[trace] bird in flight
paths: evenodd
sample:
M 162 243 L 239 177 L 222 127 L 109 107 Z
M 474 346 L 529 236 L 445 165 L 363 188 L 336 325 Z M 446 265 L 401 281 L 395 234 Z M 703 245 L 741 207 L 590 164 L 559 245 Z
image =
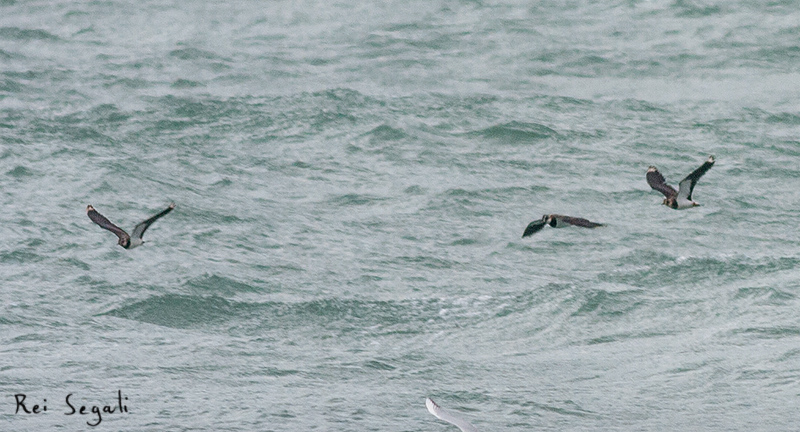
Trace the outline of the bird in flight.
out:
M 523 238 L 534 234 L 542 229 L 547 225 L 556 228 L 560 228 L 573 225 L 576 226 L 588 228 L 595 228 L 603 225 L 599 223 L 592 222 L 586 219 L 555 214 L 545 214 L 541 219 L 531 222 L 526 228 L 522 236 Z
M 662 204 L 674 209 L 685 209 L 700 205 L 692 200 L 692 192 L 698 180 L 714 165 L 715 161 L 714 156 L 709 156 L 706 162 L 679 182 L 679 190 L 676 191 L 674 188 L 666 183 L 665 179 L 655 166 L 650 166 L 646 175 L 646 180 L 651 188 L 660 192 L 667 197 L 663 200 Z
M 168 208 L 140 223 L 136 225 L 131 235 L 126 232 L 111 222 L 105 217 L 94 209 L 92 205 L 87 205 L 87 215 L 92 221 L 101 227 L 114 233 L 118 238 L 118 244 L 126 249 L 131 249 L 142 245 L 144 242 L 142 238 L 146 230 L 157 220 L 171 211 L 175 208 L 175 204 L 171 203 Z
M 440 419 L 456 426 L 463 432 L 478 432 L 477 428 L 462 418 L 442 408 L 431 399 L 426 397 L 426 407 L 431 414 Z

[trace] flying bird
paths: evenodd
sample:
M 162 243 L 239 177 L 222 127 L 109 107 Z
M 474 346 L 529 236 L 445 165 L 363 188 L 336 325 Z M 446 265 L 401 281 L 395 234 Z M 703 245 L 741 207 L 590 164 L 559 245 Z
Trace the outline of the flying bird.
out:
M 168 208 L 140 223 L 136 225 L 131 235 L 126 232 L 111 222 L 105 217 L 95 210 L 92 205 L 87 205 L 87 215 L 92 221 L 101 227 L 114 233 L 119 239 L 118 244 L 126 249 L 131 249 L 142 245 L 144 242 L 142 238 L 146 230 L 157 220 L 171 211 L 175 208 L 175 204 L 171 203 Z
M 685 209 L 700 205 L 692 200 L 692 192 L 698 180 L 714 165 L 715 160 L 713 155 L 708 158 L 706 162 L 679 182 L 679 190 L 676 191 L 674 188 L 666 183 L 665 179 L 655 166 L 650 166 L 646 175 L 646 180 L 651 188 L 660 192 L 667 197 L 663 200 L 662 204 L 674 209 Z
M 542 229 L 547 225 L 556 228 L 560 228 L 573 225 L 576 226 L 588 228 L 593 228 L 603 226 L 603 224 L 592 222 L 586 219 L 554 214 L 545 214 L 541 219 L 531 222 L 526 228 L 522 236 L 523 238 L 534 234 Z
M 426 397 L 426 407 L 431 414 L 440 419 L 456 426 L 463 432 L 478 432 L 477 428 L 462 418 L 442 408 L 431 399 Z

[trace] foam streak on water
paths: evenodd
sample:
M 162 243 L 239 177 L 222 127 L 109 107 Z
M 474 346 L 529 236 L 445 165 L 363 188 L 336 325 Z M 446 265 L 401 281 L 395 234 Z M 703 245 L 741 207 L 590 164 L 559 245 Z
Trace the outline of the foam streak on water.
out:
M 74 2 L 46 3 L 0 0 L 0 283 L 0 430 L 84 430 L 89 417 L 66 416 L 65 395 L 82 404 L 113 404 L 122 389 L 130 413 L 106 414 L 97 430 L 230 431 L 273 430 L 445 430 L 423 407 L 426 395 L 467 417 L 479 430 L 794 431 L 800 390 L 800 301 L 798 212 L 800 208 L 799 10 L 793 2 L 601 2 L 392 2 L 375 5 L 315 2 Z M 668 210 L 645 182 L 646 167 L 655 164 L 673 186 L 713 153 L 718 162 L 699 182 L 692 197 L 703 206 L 685 211 Z M 147 230 L 144 246 L 126 252 L 84 215 L 88 203 L 126 230 L 174 200 L 178 207 Z M 524 226 L 546 213 L 568 214 L 607 224 L 594 230 L 549 228 L 522 240 Z M 48 403 L 47 414 L 14 414 L 17 393 Z

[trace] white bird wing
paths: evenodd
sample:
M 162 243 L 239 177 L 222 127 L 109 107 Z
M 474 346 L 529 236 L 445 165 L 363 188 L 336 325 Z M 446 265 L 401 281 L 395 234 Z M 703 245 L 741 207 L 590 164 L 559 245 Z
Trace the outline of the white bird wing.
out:
M 477 428 L 465 420 L 442 408 L 431 399 L 426 397 L 426 407 L 431 414 L 440 419 L 456 426 L 463 432 L 478 432 Z

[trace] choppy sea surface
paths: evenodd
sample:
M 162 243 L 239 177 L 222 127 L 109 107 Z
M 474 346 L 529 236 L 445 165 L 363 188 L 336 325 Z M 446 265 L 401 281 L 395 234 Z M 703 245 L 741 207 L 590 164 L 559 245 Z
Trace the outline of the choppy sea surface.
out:
M 454 431 L 424 409 L 427 395 L 484 431 L 797 431 L 800 415 L 800 1 L 569 1 L 209 2 L 0 0 L 0 429 L 7 431 L 79 430 L 180 431 Z M 656 165 L 673 186 L 710 155 L 718 161 L 694 189 L 697 208 L 674 212 L 645 181 L 647 166 Z M 88 203 L 126 230 L 172 202 L 178 207 L 147 230 L 144 246 L 128 251 L 85 216 Z M 581 216 L 607 225 L 596 229 L 545 229 L 530 238 L 520 238 L 525 225 L 547 213 Z M 18 395 L 25 395 L 26 408 L 47 406 L 40 414 L 18 412 Z

